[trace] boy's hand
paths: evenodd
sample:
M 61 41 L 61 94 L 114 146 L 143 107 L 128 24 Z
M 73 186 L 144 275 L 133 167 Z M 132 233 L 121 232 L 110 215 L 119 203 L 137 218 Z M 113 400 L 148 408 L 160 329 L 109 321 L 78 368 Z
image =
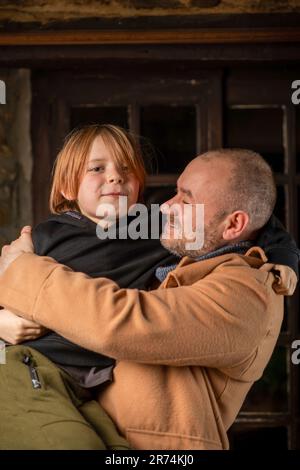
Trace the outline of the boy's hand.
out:
M 4 245 L 1 252 L 0 265 L 0 275 L 2 275 L 12 262 L 23 253 L 33 253 L 34 251 L 31 234 L 31 226 L 27 226 L 22 229 L 20 237 L 9 245 Z
M 9 343 L 13 345 L 19 344 L 25 341 L 32 340 L 37 338 L 46 334 L 48 330 L 42 326 L 32 321 L 27 320 L 20 317 L 16 315 L 10 311 L 6 309 L 0 309 L 0 338 Z

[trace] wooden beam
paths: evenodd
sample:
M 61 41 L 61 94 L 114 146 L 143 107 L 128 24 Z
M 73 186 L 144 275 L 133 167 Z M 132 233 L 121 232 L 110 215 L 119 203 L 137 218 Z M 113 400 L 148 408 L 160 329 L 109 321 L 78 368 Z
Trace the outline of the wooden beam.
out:
M 244 44 L 273 43 L 289 43 L 300 42 L 300 28 L 290 27 L 288 28 L 268 28 L 246 29 L 233 29 L 229 30 L 224 28 L 214 29 L 183 30 L 179 29 L 165 30 L 132 31 L 126 30 L 93 30 L 78 30 L 50 31 L 2 32 L 0 34 L 0 46 L 37 46 L 88 45 L 123 44 Z

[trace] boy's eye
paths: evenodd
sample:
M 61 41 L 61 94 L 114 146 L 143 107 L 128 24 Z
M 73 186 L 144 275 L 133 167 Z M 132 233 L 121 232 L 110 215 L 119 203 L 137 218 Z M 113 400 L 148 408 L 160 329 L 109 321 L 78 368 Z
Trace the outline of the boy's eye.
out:
M 94 172 L 96 173 L 104 171 L 104 166 L 98 166 L 90 168 L 89 167 L 88 172 Z

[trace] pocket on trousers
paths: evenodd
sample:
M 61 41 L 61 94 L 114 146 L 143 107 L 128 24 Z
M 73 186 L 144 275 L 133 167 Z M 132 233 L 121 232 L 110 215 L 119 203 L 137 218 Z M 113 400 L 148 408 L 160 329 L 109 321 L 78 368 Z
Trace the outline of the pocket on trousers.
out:
M 105 450 L 106 447 L 102 440 L 88 424 L 81 421 L 73 420 L 62 420 L 60 421 L 56 421 L 44 424 L 41 428 L 46 435 L 52 449 L 59 450 Z

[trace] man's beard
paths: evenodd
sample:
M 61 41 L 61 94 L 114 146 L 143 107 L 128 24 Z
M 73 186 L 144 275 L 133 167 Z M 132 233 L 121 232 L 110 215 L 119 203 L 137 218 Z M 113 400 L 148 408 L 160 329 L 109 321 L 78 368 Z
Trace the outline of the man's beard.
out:
M 211 252 L 219 248 L 225 244 L 223 239 L 220 234 L 220 229 L 217 228 L 218 224 L 214 221 L 209 223 L 208 225 L 204 227 L 204 243 L 202 247 L 198 249 L 192 250 L 188 250 L 186 247 L 187 244 L 191 243 L 191 241 L 184 238 L 178 239 L 165 239 L 160 236 L 160 241 L 163 247 L 165 248 L 171 253 L 177 256 L 182 257 L 187 256 L 191 258 L 197 258 L 201 256 Z

